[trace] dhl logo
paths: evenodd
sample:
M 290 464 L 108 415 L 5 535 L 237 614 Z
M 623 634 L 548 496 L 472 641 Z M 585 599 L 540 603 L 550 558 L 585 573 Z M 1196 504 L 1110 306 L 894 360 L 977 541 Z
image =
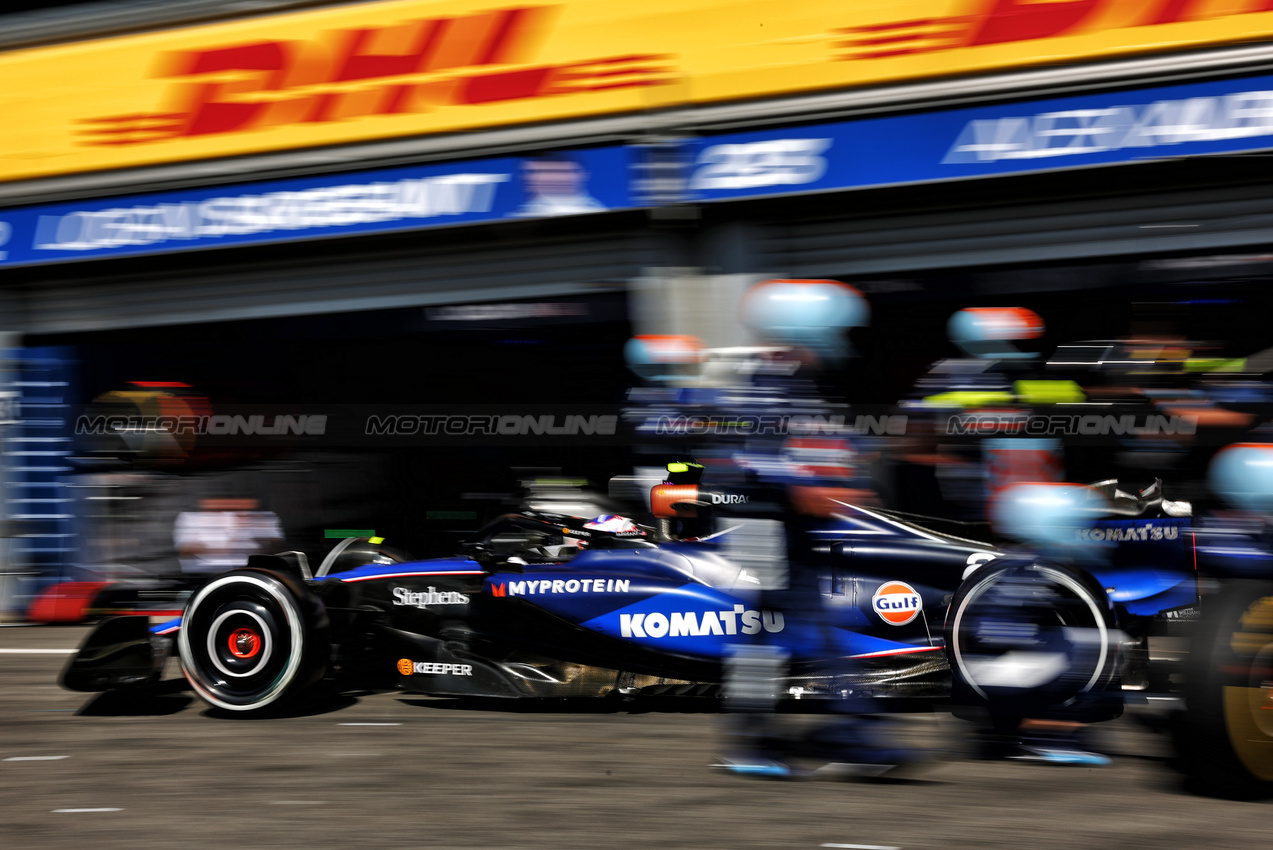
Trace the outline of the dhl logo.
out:
M 313 41 L 272 40 L 161 54 L 154 77 L 172 80 L 161 112 L 110 116 L 83 120 L 79 145 L 120 146 L 180 138 L 244 132 L 287 125 L 327 123 L 379 116 L 425 113 L 442 108 L 656 85 L 672 81 L 667 54 L 622 55 L 557 65 L 527 65 L 560 9 L 555 6 L 506 8 L 463 16 L 411 20 L 380 28 L 334 30 Z
M 844 51 L 838 58 L 845 60 L 881 59 L 914 54 L 1059 37 L 1120 28 L 1202 21 L 1235 15 L 1273 11 L 1273 0 L 978 0 L 979 9 L 962 16 L 924 18 L 845 28 L 838 31 L 848 37 L 836 45 Z

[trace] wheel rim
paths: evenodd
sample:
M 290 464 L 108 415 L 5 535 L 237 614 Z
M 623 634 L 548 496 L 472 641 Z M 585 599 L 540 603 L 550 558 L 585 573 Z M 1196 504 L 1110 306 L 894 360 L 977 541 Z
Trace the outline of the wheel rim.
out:
M 227 676 L 238 678 L 249 677 L 266 669 L 272 656 L 275 642 L 270 636 L 273 628 L 268 610 L 251 610 L 245 603 L 243 607 L 232 607 L 228 610 L 223 609 L 213 621 L 207 633 L 206 647 L 209 660 L 218 671 Z
M 1062 679 L 1069 680 L 1068 700 L 1095 687 L 1105 671 L 1109 655 L 1109 632 L 1105 617 L 1093 596 L 1079 581 L 1059 570 L 1037 565 L 1023 571 L 1062 589 L 1049 600 L 1036 593 L 1045 583 L 1005 573 L 988 576 L 970 590 L 956 611 L 952 631 L 952 652 L 956 666 L 966 683 L 984 700 L 992 700 L 991 691 L 1053 686 Z M 984 595 L 991 610 L 1002 609 L 1001 619 L 984 619 L 971 624 L 968 613 Z M 1035 598 L 1025 602 L 1004 592 L 1018 586 L 1033 588 Z M 1015 644 L 1024 647 L 1050 645 L 1054 651 L 1046 653 L 1010 648 Z M 989 598 L 992 594 L 1007 596 L 1002 599 Z
M 299 610 L 288 591 L 266 576 L 230 575 L 218 578 L 201 588 L 188 605 L 178 640 L 183 673 L 200 696 L 216 707 L 238 711 L 259 709 L 277 700 L 295 679 L 303 661 L 305 634 Z
M 228 639 L 228 647 L 232 655 L 240 659 L 246 659 L 254 657 L 262 648 L 263 640 L 260 634 L 248 628 L 235 629 Z

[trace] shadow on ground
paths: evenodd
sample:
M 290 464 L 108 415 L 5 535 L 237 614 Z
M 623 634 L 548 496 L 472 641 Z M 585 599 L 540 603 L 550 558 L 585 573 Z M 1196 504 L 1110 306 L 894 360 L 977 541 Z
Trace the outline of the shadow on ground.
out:
M 509 699 L 480 697 L 428 698 L 400 698 L 398 702 L 411 706 L 443 711 L 485 711 L 499 713 L 532 714 L 608 714 L 619 713 L 638 714 L 643 713 L 712 714 L 721 712 L 721 700 L 713 698 L 680 697 L 646 697 L 629 700 L 614 698 L 516 698 Z
M 110 690 L 97 694 L 76 713 L 82 716 L 160 716 L 176 714 L 193 703 L 193 698 L 185 693 L 188 687 L 184 680 L 169 680 L 144 687 L 132 689 Z

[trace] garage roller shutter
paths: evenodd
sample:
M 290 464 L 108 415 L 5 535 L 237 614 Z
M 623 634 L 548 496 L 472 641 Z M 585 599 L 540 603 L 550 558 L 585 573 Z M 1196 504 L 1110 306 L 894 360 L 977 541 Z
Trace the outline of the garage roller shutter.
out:
M 769 224 L 760 260 L 768 269 L 799 277 L 821 275 L 849 276 L 899 273 L 937 269 L 1122 257 L 1166 253 L 1218 251 L 1273 244 L 1273 192 L 1263 185 L 1054 203 L 1014 204 L 982 209 L 882 217 L 807 221 Z
M 359 256 L 349 255 L 306 262 L 259 263 L 200 272 L 198 255 L 191 253 L 190 271 L 147 275 L 92 276 L 90 264 L 63 267 L 58 277 L 30 284 L 22 296 L 25 318 L 23 329 L 29 333 L 60 333 L 224 320 L 232 320 L 561 295 L 593 289 L 602 284 L 629 279 L 639 273 L 646 244 L 635 235 L 612 233 L 584 238 L 543 240 L 518 244 L 492 240 L 461 247 L 399 247 Z

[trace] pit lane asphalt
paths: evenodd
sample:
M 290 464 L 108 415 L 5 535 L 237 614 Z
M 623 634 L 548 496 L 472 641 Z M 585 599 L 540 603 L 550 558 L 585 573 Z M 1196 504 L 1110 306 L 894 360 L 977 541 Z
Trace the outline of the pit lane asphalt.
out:
M 779 782 L 739 779 L 709 769 L 718 749 L 718 715 L 697 710 L 599 710 L 509 703 L 501 710 L 399 694 L 362 695 L 310 715 L 258 720 L 219 717 L 178 687 L 140 706 L 114 705 L 57 687 L 56 677 L 70 655 L 30 650 L 73 649 L 87 631 L 80 627 L 0 627 L 0 848 L 352 848 L 806 848 L 858 846 L 913 848 L 1267 848 L 1273 827 L 1273 804 L 1222 801 L 1190 796 L 1167 765 L 1166 741 L 1129 717 L 1107 725 L 1102 735 L 1115 764 L 1104 768 L 1071 768 L 1012 762 L 976 762 L 950 756 L 907 782 Z M 912 743 L 959 750 L 965 724 L 936 715 L 914 715 L 897 721 L 897 733 Z

